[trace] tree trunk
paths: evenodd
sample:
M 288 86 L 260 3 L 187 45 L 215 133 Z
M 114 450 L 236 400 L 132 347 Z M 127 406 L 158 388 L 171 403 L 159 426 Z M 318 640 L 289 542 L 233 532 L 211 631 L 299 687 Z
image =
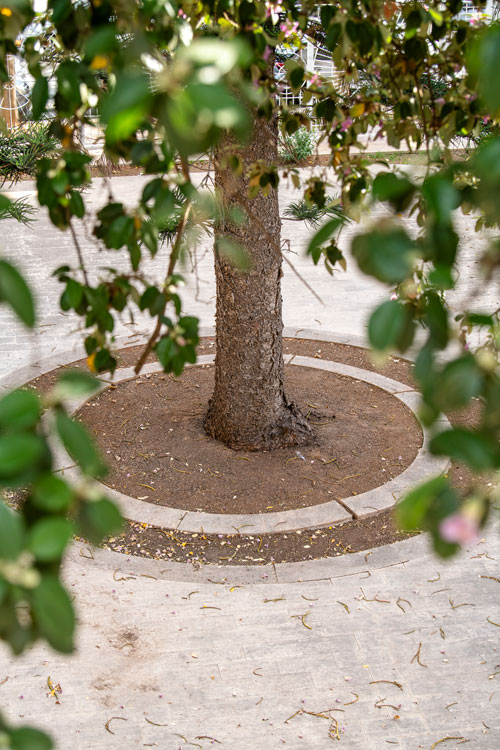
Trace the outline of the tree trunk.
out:
M 216 156 L 215 182 L 223 207 L 223 216 L 217 229 L 215 248 L 215 268 L 217 289 L 215 387 L 205 420 L 205 427 L 208 434 L 234 449 L 247 450 L 268 450 L 279 447 L 303 444 L 312 440 L 311 427 L 296 406 L 287 399 L 284 390 L 284 368 L 282 348 L 282 306 L 281 289 L 282 263 L 280 244 L 280 220 L 277 190 L 272 188 L 266 197 L 261 192 L 253 199 L 248 198 L 249 176 L 247 167 L 259 160 L 266 165 L 277 164 L 277 123 L 255 117 L 251 142 L 240 148 L 228 137 L 218 149 Z M 245 248 L 251 265 L 249 272 L 240 270 L 225 256 L 217 251 L 217 237 L 225 237 Z M 224 154 L 238 151 L 244 170 L 238 178 L 230 169 L 224 167 Z M 237 207 L 240 212 L 246 206 L 246 220 L 238 224 L 228 218 L 228 212 Z

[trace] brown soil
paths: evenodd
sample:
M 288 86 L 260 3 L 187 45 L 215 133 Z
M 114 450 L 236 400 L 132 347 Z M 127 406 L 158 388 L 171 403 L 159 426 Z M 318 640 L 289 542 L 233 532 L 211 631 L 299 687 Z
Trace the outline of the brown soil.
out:
M 105 547 L 124 554 L 178 562 L 189 562 L 197 568 L 207 564 L 230 565 L 252 565 L 261 566 L 274 563 L 303 561 L 345 555 L 393 543 L 416 535 L 398 531 L 391 510 L 386 510 L 367 517 L 332 526 L 301 531 L 258 535 L 239 534 L 227 535 L 192 533 L 168 530 L 145 524 L 127 523 L 125 531 L 118 537 L 107 540 Z
M 273 562 L 300 561 L 342 555 L 392 543 L 413 536 L 396 529 L 393 512 L 389 509 L 364 518 L 301 533 L 276 533 L 259 536 L 242 534 L 226 535 L 199 535 L 159 528 L 145 524 L 127 522 L 121 535 L 106 541 L 105 546 L 124 554 L 183 562 L 190 562 L 196 567 L 211 563 L 226 564 L 265 565 Z M 320 342 L 304 339 L 284 339 L 284 351 L 343 363 L 382 373 L 412 387 L 411 362 L 398 357 L 390 357 L 384 367 L 378 369 L 372 361 L 368 350 L 344 344 Z M 72 368 L 87 368 L 83 359 L 64 367 L 54 370 L 33 380 L 29 385 L 42 393 L 48 392 L 63 369 Z M 467 409 L 447 416 L 454 425 L 475 426 L 480 406 L 474 401 Z M 119 367 L 134 366 L 144 345 L 135 345 L 118 350 Z M 471 477 L 464 467 L 454 463 L 449 473 L 452 482 L 460 491 L 466 491 Z M 204 338 L 200 343 L 199 354 L 212 353 L 214 348 L 214 338 Z M 154 353 L 148 361 L 155 361 Z M 16 497 L 10 499 L 15 504 Z
M 80 410 L 79 416 L 93 434 L 110 468 L 105 483 L 122 492 L 158 505 L 216 513 L 263 513 L 294 509 L 349 497 L 383 484 L 404 470 L 414 459 L 422 442 L 422 432 L 412 413 L 393 396 L 365 382 L 315 369 L 292 366 L 285 368 L 287 393 L 308 417 L 315 432 L 315 442 L 297 451 L 289 448 L 247 454 L 231 450 L 219 442 L 206 436 L 203 429 L 203 419 L 213 387 L 213 367 L 205 365 L 186 369 L 180 379 L 161 374 L 148 375 L 123 382 L 93 399 Z

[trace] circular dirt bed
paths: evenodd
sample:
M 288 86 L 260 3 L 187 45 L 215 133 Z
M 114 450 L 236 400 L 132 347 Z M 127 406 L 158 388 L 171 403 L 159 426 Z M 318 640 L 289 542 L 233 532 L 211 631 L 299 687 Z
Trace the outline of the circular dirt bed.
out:
M 242 533 L 226 534 L 197 534 L 157 527 L 148 523 L 126 522 L 123 533 L 105 541 L 103 546 L 123 554 L 192 564 L 196 568 L 207 565 L 265 565 L 271 563 L 291 562 L 338 556 L 364 550 L 368 559 L 370 549 L 404 539 L 412 535 L 396 529 L 392 508 L 365 517 L 329 526 L 301 531 L 254 535 Z M 378 368 L 372 363 L 368 350 L 351 345 L 305 339 L 284 338 L 284 352 L 338 362 L 383 374 L 414 388 L 410 361 L 390 356 L 384 368 Z M 123 441 L 114 444 L 114 454 L 101 436 L 100 441 L 106 459 L 116 467 L 122 462 L 113 456 L 122 456 L 125 447 L 134 456 L 130 448 L 141 424 L 145 426 L 150 416 L 143 416 L 132 433 L 130 414 L 126 414 L 117 389 L 106 394 L 109 400 L 108 411 L 91 415 L 91 421 L 97 436 L 110 431 L 111 405 L 119 415 L 113 420 Z M 387 452 L 381 455 L 390 463 L 400 464 L 399 455 L 405 455 L 401 450 L 410 436 L 407 430 L 408 423 L 388 415 L 383 415 L 396 427 L 391 461 Z M 61 373 L 68 368 L 88 369 L 83 359 L 39 376 L 27 384 L 42 394 L 48 393 Z M 478 424 L 478 407 L 472 403 L 467 409 L 448 415 L 453 425 L 472 427 Z M 469 488 L 471 480 L 466 468 L 454 462 L 448 474 L 454 486 L 463 492 Z M 118 351 L 119 368 L 134 365 L 143 349 L 144 344 L 129 346 Z M 184 375 L 181 383 L 166 376 L 155 376 L 173 384 L 169 399 L 178 401 L 187 383 Z M 399 401 L 368 385 L 372 404 L 378 403 L 373 397 L 380 394 L 389 399 L 390 408 L 401 407 Z M 200 340 L 198 354 L 214 353 L 214 338 L 208 337 Z M 9 503 L 18 508 L 23 500 L 23 492 L 17 491 L 9 495 Z M 335 396 L 336 421 L 347 404 Z M 377 462 L 383 482 L 386 474 L 395 475 L 397 467 L 389 465 L 384 473 Z M 195 389 L 200 404 L 198 417 L 200 421 L 207 402 L 202 402 L 199 389 Z M 150 379 L 142 377 L 136 388 L 142 390 Z M 308 398 L 295 396 L 296 400 L 307 407 Z M 413 418 L 403 407 L 403 414 L 414 426 Z M 161 434 L 165 433 L 165 412 L 163 412 Z M 96 411 L 97 407 L 86 406 L 84 412 Z M 247 464 L 245 460 L 233 462 L 240 467 Z M 105 403 L 102 396 L 91 403 Z M 93 556 L 90 547 L 87 554 L 84 548 L 81 554 Z M 337 377 L 324 372 L 324 379 Z M 156 361 L 152 353 L 147 361 Z M 162 453 L 155 444 L 154 453 Z M 294 467 L 295 461 L 291 461 L 286 467 Z M 199 443 L 206 441 L 199 433 Z M 310 469 L 318 468 L 316 464 L 309 464 Z M 291 450 L 286 456 L 294 458 Z M 334 472 L 334 461 L 329 467 Z M 145 494 L 153 491 L 143 488 Z M 332 455 L 338 459 L 338 451 Z M 353 470 L 344 473 L 359 473 Z M 360 451 L 361 445 L 353 449 Z
M 289 448 L 259 453 L 244 453 L 233 451 L 205 435 L 202 421 L 213 386 L 213 366 L 188 367 L 180 379 L 157 373 L 118 383 L 116 387 L 105 391 L 82 407 L 78 414 L 94 435 L 110 469 L 105 483 L 125 494 L 152 503 L 181 509 L 217 513 L 264 513 L 301 508 L 335 500 L 344 500 L 348 507 L 348 498 L 383 484 L 402 472 L 415 458 L 422 443 L 422 432 L 412 412 L 391 394 L 365 382 L 315 369 L 290 365 L 286 368 L 287 392 L 308 417 L 315 430 L 315 443 L 298 451 Z

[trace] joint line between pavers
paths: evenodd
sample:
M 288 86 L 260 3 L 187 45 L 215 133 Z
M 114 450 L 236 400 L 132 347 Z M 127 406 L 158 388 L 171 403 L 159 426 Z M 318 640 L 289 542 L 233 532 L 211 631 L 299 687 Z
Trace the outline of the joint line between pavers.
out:
M 342 499 L 336 498 L 336 502 L 342 506 L 348 513 L 350 513 L 353 519 L 354 520 L 358 519 L 358 515 L 355 511 L 351 509 L 347 503 Z

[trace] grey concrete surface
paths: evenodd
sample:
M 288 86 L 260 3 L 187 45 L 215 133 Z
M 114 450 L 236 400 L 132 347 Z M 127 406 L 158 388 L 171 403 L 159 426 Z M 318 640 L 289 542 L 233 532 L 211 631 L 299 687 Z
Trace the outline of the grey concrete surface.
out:
M 255 569 L 205 569 L 197 572 L 188 566 L 160 563 L 74 545 L 66 563 L 66 579 L 78 607 L 79 630 L 77 654 L 69 659 L 40 646 L 14 662 L 2 647 L 0 661 L 1 702 L 13 720 L 31 721 L 53 732 L 60 748 L 161 748 L 169 750 L 199 745 L 237 750 L 286 748 L 324 750 L 332 746 L 333 718 L 338 721 L 341 748 L 378 750 L 387 747 L 425 750 L 444 737 L 462 738 L 448 741 L 447 747 L 497 748 L 500 734 L 498 621 L 498 539 L 493 535 L 449 564 L 440 563 L 428 552 L 426 539 L 419 538 L 344 558 Z M 62 688 L 59 706 L 48 694 L 47 677 Z
M 423 537 L 347 557 L 258 568 L 206 566 L 202 568 L 128 557 L 75 544 L 68 554 L 64 573 L 79 613 L 78 648 L 74 657 L 60 656 L 40 644 L 19 659 L 13 659 L 5 645 L 0 645 L 0 704 L 11 721 L 39 725 L 52 733 L 60 750 L 203 748 L 219 747 L 234 750 L 324 750 L 337 746 L 357 750 L 455 748 L 494 750 L 500 746 L 500 631 L 498 533 L 493 526 L 479 543 L 447 564 L 435 558 Z M 60 314 L 57 301 L 61 290 L 50 274 L 56 265 L 76 262 L 70 237 L 52 228 L 41 212 L 32 231 L 4 221 L 0 252 L 19 263 L 37 290 L 40 321 L 36 337 L 25 332 L 5 309 L 0 307 L 0 370 L 4 386 L 18 366 L 35 376 L 41 359 L 51 355 L 53 365 L 81 355 L 81 333 L 73 316 Z M 284 318 L 290 329 L 313 329 L 319 343 L 323 331 L 333 331 L 344 340 L 359 344 L 369 310 L 387 295 L 387 289 L 360 274 L 353 266 L 332 278 L 301 255 L 308 229 L 286 220 L 283 230 L 292 250 L 286 254 L 326 303 L 321 306 L 287 266 L 284 279 Z M 190 273 L 184 297 L 187 311 L 198 314 L 205 325 L 213 324 L 213 279 L 208 241 L 198 260 L 198 285 Z M 459 218 L 459 230 L 465 251 L 460 273 L 461 284 L 452 305 L 473 289 L 480 243 L 472 238 L 473 218 Z M 82 232 L 82 244 L 92 275 L 101 266 L 118 263 L 119 255 L 101 251 Z M 145 181 L 141 178 L 114 178 L 111 189 L 120 200 L 131 201 Z M 116 331 L 123 341 L 140 341 L 151 322 L 145 317 L 132 325 L 125 319 Z M 60 705 L 48 693 L 47 678 L 61 685 Z M 101 183 L 85 200 L 97 207 L 106 187 Z M 489 288 L 481 300 L 482 310 L 495 303 L 496 289 Z M 147 265 L 160 276 L 165 260 L 165 252 Z M 286 186 L 280 195 L 283 207 L 297 194 Z M 350 226 L 343 241 L 357 230 Z

